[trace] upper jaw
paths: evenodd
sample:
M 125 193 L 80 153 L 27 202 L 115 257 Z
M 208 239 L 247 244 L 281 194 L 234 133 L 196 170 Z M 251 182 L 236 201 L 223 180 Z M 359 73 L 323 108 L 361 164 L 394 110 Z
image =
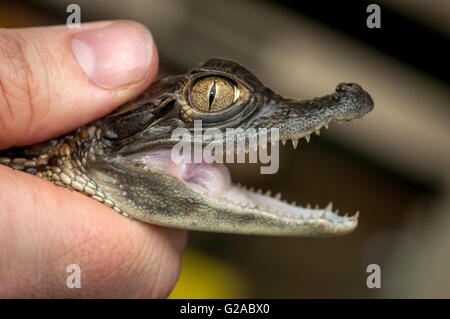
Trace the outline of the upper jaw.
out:
M 253 113 L 243 118 L 238 122 L 233 122 L 226 125 L 218 122 L 216 127 L 220 127 L 224 132 L 226 127 L 247 129 L 252 128 L 264 128 L 268 129 L 279 128 L 279 140 L 284 141 L 290 139 L 294 141 L 304 137 L 309 143 L 309 136 L 314 133 L 318 135 L 323 127 L 327 128 L 332 123 L 343 121 L 350 121 L 361 117 L 373 109 L 373 101 L 369 94 L 357 84 L 351 83 L 342 83 L 336 86 L 335 92 L 324 97 L 307 100 L 287 99 L 273 93 L 264 91 L 254 94 L 264 94 L 264 98 L 260 98 L 261 104 Z M 123 144 L 114 150 L 118 153 L 132 153 L 159 146 L 171 147 L 180 141 L 172 137 L 174 118 L 161 120 L 157 129 L 150 128 L 128 143 Z M 184 126 L 189 130 L 193 130 L 194 123 Z M 267 141 L 272 141 L 270 134 Z
M 266 100 L 263 106 L 241 125 L 244 129 L 251 128 L 279 128 L 279 140 L 297 139 L 304 138 L 309 142 L 309 136 L 314 133 L 319 135 L 322 127 L 328 128 L 331 123 L 343 121 L 350 121 L 361 117 L 373 109 L 373 101 L 369 94 L 361 88 L 358 84 L 350 83 L 341 83 L 336 88 L 334 93 L 318 98 L 309 100 L 287 99 L 272 93 Z

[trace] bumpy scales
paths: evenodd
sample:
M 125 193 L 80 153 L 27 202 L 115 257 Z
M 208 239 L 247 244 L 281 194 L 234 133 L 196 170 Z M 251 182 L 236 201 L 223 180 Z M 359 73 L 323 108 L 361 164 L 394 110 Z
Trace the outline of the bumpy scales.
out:
M 326 236 L 346 234 L 357 226 L 358 213 L 351 217 L 341 216 L 332 211 L 331 204 L 324 208 L 299 207 L 281 200 L 281 194 L 275 196 L 232 184 L 226 166 L 215 163 L 177 163 L 172 161 L 170 149 L 180 140 L 172 138 L 172 131 L 177 128 L 183 128 L 193 132 L 195 120 L 202 120 L 203 130 L 216 127 L 224 132 L 226 128 L 242 129 L 279 128 L 279 138 L 284 145 L 290 138 L 295 149 L 301 137 L 308 141 L 311 133 L 319 134 L 321 128 L 335 122 L 348 121 L 361 117 L 373 108 L 373 100 L 359 85 L 351 83 L 340 83 L 333 94 L 310 100 L 285 99 L 267 88 L 250 72 L 234 62 L 217 59 L 211 59 L 183 75 L 167 77 L 153 84 L 137 98 L 123 105 L 111 114 L 59 138 L 25 148 L 14 148 L 0 152 L 0 164 L 30 173 L 54 183 L 80 192 L 111 207 L 125 216 L 160 225 L 197 230 L 234 233 L 306 236 Z M 268 144 L 279 142 L 268 138 Z

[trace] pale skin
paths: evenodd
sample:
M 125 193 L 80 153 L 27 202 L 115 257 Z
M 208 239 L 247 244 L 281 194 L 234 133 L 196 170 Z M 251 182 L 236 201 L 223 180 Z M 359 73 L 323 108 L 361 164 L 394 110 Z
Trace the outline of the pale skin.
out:
M 155 226 L 126 218 L 109 208 L 77 192 L 66 189 L 34 176 L 0 165 L 0 298 L 11 297 L 63 298 L 78 297 L 103 298 L 166 297 L 173 288 L 179 275 L 181 255 L 187 240 L 186 231 Z M 70 29 L 65 26 L 18 29 L 0 29 L 0 149 L 35 144 L 68 132 L 105 115 L 125 101 L 142 92 L 156 77 L 158 62 L 156 47 L 148 30 L 140 24 L 128 21 L 107 21 L 84 24 L 80 29 Z M 81 268 L 81 289 L 71 289 L 66 287 L 67 265 L 76 264 Z

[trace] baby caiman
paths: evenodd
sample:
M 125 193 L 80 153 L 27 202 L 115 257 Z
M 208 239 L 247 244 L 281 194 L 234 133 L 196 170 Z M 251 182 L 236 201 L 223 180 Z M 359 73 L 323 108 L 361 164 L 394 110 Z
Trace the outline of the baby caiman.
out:
M 61 137 L 27 147 L 9 149 L 0 152 L 0 163 L 35 175 L 61 186 L 78 191 L 109 206 L 123 215 L 154 224 L 194 230 L 231 233 L 304 236 L 330 236 L 350 233 L 358 224 L 358 213 L 352 216 L 342 216 L 332 211 L 331 204 L 324 208 L 302 207 L 287 203 L 280 198 L 232 183 L 227 168 L 222 163 L 208 163 L 204 161 L 191 163 L 173 161 L 171 150 L 181 140 L 171 134 L 177 127 L 193 133 L 195 123 L 201 122 L 203 131 L 209 128 L 216 128 L 224 132 L 226 128 L 241 129 L 246 132 L 253 128 L 259 134 L 265 129 L 278 129 L 277 139 L 267 136 L 267 147 L 291 140 L 295 149 L 299 139 L 304 138 L 309 142 L 309 135 L 332 123 L 349 121 L 361 117 L 373 109 L 373 99 L 356 83 L 340 83 L 332 94 L 309 100 L 301 100 L 282 97 L 263 85 L 253 74 L 237 63 L 220 59 L 211 59 L 181 75 L 169 76 L 154 83 L 138 97 L 126 103 L 107 116 Z M 244 151 L 249 152 L 250 143 L 245 143 Z

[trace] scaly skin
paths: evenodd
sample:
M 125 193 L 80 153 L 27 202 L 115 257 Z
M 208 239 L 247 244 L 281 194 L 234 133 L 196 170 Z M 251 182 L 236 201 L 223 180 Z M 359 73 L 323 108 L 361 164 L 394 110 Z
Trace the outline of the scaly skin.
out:
M 139 97 L 123 105 L 110 115 L 59 138 L 25 148 L 17 148 L 0 152 L 0 163 L 35 175 L 57 184 L 83 193 L 113 208 L 124 215 L 155 224 L 195 230 L 234 233 L 305 236 L 330 236 L 350 233 L 357 225 L 357 214 L 351 217 L 339 216 L 331 211 L 331 204 L 323 209 L 289 205 L 277 197 L 273 198 L 237 185 L 228 184 L 226 174 L 218 164 L 201 164 L 186 173 L 186 166 L 174 164 L 168 155 L 171 147 L 180 140 L 172 138 L 171 133 L 176 128 L 185 128 L 192 132 L 195 120 L 202 120 L 203 128 L 243 128 L 279 128 L 280 140 L 284 143 L 290 138 L 295 148 L 300 137 L 309 140 L 309 135 L 334 122 L 347 121 L 363 116 L 373 108 L 373 100 L 358 84 L 340 83 L 333 94 L 311 100 L 285 99 L 264 86 L 258 79 L 243 67 L 231 61 L 211 59 L 183 75 L 167 77 L 153 84 Z M 204 79 L 209 91 L 203 91 L 202 86 L 197 84 Z M 225 79 L 229 86 L 220 86 L 221 79 Z M 204 97 L 207 108 L 200 107 L 201 102 Z M 228 106 L 220 109 L 225 102 Z

